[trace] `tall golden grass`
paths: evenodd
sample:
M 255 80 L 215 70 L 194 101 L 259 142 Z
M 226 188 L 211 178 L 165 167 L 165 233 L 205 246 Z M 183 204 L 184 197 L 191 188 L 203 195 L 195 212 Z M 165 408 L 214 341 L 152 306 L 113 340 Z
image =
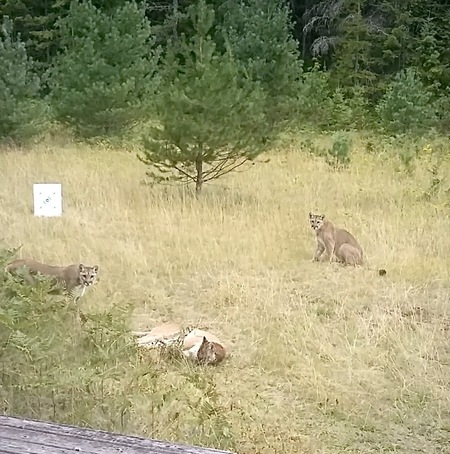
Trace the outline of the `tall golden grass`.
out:
M 367 154 L 363 138 L 356 138 L 350 168 L 336 173 L 322 159 L 308 155 L 297 140 L 270 154 L 270 163 L 258 163 L 246 172 L 232 174 L 205 187 L 202 199 L 197 201 L 188 188 L 143 185 L 145 167 L 135 158 L 135 153 L 69 144 L 36 146 L 29 150 L 5 150 L 0 153 L 0 235 L 9 246 L 23 245 L 19 255 L 63 266 L 77 262 L 100 266 L 100 282 L 81 302 L 83 312 L 124 302 L 134 304 L 133 329 L 142 329 L 170 320 L 212 330 L 230 346 L 232 358 L 212 372 L 236 437 L 238 453 L 448 452 L 450 441 L 450 284 L 450 208 L 443 204 L 445 192 L 428 202 L 422 196 L 431 182 L 426 160 L 419 161 L 413 176 L 403 173 L 394 147 L 382 146 Z M 332 222 L 353 232 L 365 250 L 368 265 L 357 269 L 311 262 L 316 242 L 308 224 L 308 211 L 323 212 Z M 32 212 L 32 184 L 38 182 L 62 182 L 64 215 L 60 218 L 35 218 Z M 149 403 L 141 401 L 134 410 L 134 432 L 145 435 Z M 314 137 L 315 143 L 326 144 L 328 137 Z M 385 278 L 377 275 L 378 267 L 388 270 Z

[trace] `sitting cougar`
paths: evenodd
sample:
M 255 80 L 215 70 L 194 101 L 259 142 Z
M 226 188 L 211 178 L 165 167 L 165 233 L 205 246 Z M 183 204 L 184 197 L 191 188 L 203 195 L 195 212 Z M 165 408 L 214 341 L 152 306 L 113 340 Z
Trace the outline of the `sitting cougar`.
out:
M 346 230 L 336 227 L 329 221 L 325 220 L 325 215 L 309 213 L 309 219 L 311 227 L 316 233 L 317 246 L 313 261 L 322 261 L 326 260 L 331 262 L 334 254 L 338 262 L 348 265 L 363 265 L 363 252 L 361 247 L 353 235 Z
M 76 301 L 84 295 L 86 288 L 91 286 L 97 280 L 98 266 L 96 265 L 91 267 L 80 264 L 73 264 L 66 267 L 47 265 L 31 259 L 18 259 L 13 261 L 6 266 L 5 270 L 16 276 L 19 270 L 23 268 L 29 272 L 24 274 L 24 277 L 31 285 L 34 281 L 31 276 L 39 273 L 45 276 L 55 278 L 57 282 L 63 285 L 68 294 L 72 296 Z

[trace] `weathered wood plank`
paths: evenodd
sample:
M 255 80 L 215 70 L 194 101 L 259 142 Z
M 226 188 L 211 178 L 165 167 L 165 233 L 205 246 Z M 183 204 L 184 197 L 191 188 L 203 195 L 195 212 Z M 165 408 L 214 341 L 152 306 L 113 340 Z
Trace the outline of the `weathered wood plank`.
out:
M 179 444 L 174 444 L 167 442 L 133 436 L 128 436 L 120 434 L 40 421 L 4 416 L 0 416 L 0 454 L 72 454 L 76 453 L 91 454 L 235 454 L 230 452 Z

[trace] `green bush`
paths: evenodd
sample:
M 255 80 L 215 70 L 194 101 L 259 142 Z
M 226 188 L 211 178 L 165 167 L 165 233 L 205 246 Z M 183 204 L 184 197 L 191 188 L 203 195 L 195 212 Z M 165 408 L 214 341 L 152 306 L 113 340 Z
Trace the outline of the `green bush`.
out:
M 374 121 L 373 115 L 369 107 L 369 103 L 362 88 L 356 86 L 351 90 L 343 90 L 337 87 L 332 96 L 332 106 L 329 118 L 331 129 L 336 130 L 345 130 L 364 129 L 373 125 Z
M 357 128 L 366 126 L 370 120 L 367 102 L 362 93 L 357 89 L 355 89 L 352 97 L 347 97 L 345 92 L 338 88 L 333 90 L 330 85 L 330 73 L 320 69 L 318 64 L 316 63 L 311 70 L 304 72 L 297 99 L 298 104 L 297 111 L 297 126 L 303 128 L 319 131 L 331 131 Z
M 432 101 L 432 94 L 425 86 L 412 68 L 409 68 L 396 75 L 395 80 L 389 85 L 385 94 L 381 99 L 376 108 L 382 127 L 389 133 L 394 134 L 408 133 L 416 135 L 421 135 L 427 132 L 431 128 L 436 125 L 436 110 Z
M 332 94 L 329 83 L 329 73 L 320 70 L 318 64 L 315 64 L 313 68 L 303 74 L 302 81 L 298 97 L 299 108 L 298 127 L 310 128 L 318 130 L 327 128 L 330 123 L 330 114 L 333 110 L 333 105 Z
M 450 88 L 447 89 L 437 100 L 435 104 L 437 113 L 438 128 L 441 133 L 447 134 L 450 129 L 450 114 L 449 116 L 450 108 Z
M 325 157 L 326 161 L 332 168 L 337 170 L 348 166 L 350 162 L 351 158 L 351 138 L 344 132 L 337 132 L 333 137 L 333 142 L 331 148 L 328 149 Z
M 301 142 L 301 148 L 303 149 L 312 155 L 317 156 L 325 160 L 326 163 L 334 170 L 340 170 L 346 167 L 350 164 L 351 160 L 352 140 L 348 133 L 344 131 L 338 131 L 332 135 L 332 146 L 327 148 L 319 145 L 309 138 L 305 139 Z

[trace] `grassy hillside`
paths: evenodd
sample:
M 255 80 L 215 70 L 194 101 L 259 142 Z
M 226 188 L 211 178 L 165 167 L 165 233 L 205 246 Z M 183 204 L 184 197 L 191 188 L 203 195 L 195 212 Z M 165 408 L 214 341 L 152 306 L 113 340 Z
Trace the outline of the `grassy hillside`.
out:
M 81 309 L 88 314 L 117 305 L 133 304 L 132 329 L 144 329 L 166 320 L 208 328 L 230 345 L 232 357 L 220 367 L 204 369 L 161 362 L 147 367 L 161 377 L 161 385 L 171 397 L 156 404 L 152 388 L 130 381 L 127 371 L 146 368 L 146 361 L 120 358 L 121 376 L 116 377 L 114 396 L 128 396 L 126 423 L 115 415 L 87 410 L 67 418 L 44 408 L 41 416 L 144 435 L 236 449 L 240 453 L 307 453 L 450 452 L 450 284 L 450 208 L 445 205 L 445 187 L 429 200 L 422 196 L 431 185 L 430 158 L 425 156 L 411 175 L 404 173 L 395 146 L 377 145 L 369 154 L 363 140 L 357 140 L 350 169 L 335 173 L 322 159 L 307 154 L 299 141 L 271 153 L 271 160 L 208 185 L 200 202 L 185 188 L 141 185 L 146 170 L 131 152 L 66 145 L 39 146 L 30 151 L 13 150 L 0 152 L 0 236 L 10 248 L 24 243 L 19 255 L 55 264 L 86 263 L 100 266 L 100 283 L 81 301 Z M 368 267 L 356 269 L 310 262 L 316 245 L 308 224 L 308 211 L 325 213 L 334 223 L 350 230 L 360 240 L 368 260 Z M 32 217 L 32 186 L 33 182 L 62 182 L 65 214 L 59 220 Z M 214 431 L 196 432 L 190 414 L 196 411 Z M 218 411 L 199 410 L 205 392 Z M 387 276 L 379 277 L 377 268 L 386 268 Z M 316 137 L 316 143 L 326 143 L 328 139 Z M 448 174 L 448 166 L 439 170 Z

